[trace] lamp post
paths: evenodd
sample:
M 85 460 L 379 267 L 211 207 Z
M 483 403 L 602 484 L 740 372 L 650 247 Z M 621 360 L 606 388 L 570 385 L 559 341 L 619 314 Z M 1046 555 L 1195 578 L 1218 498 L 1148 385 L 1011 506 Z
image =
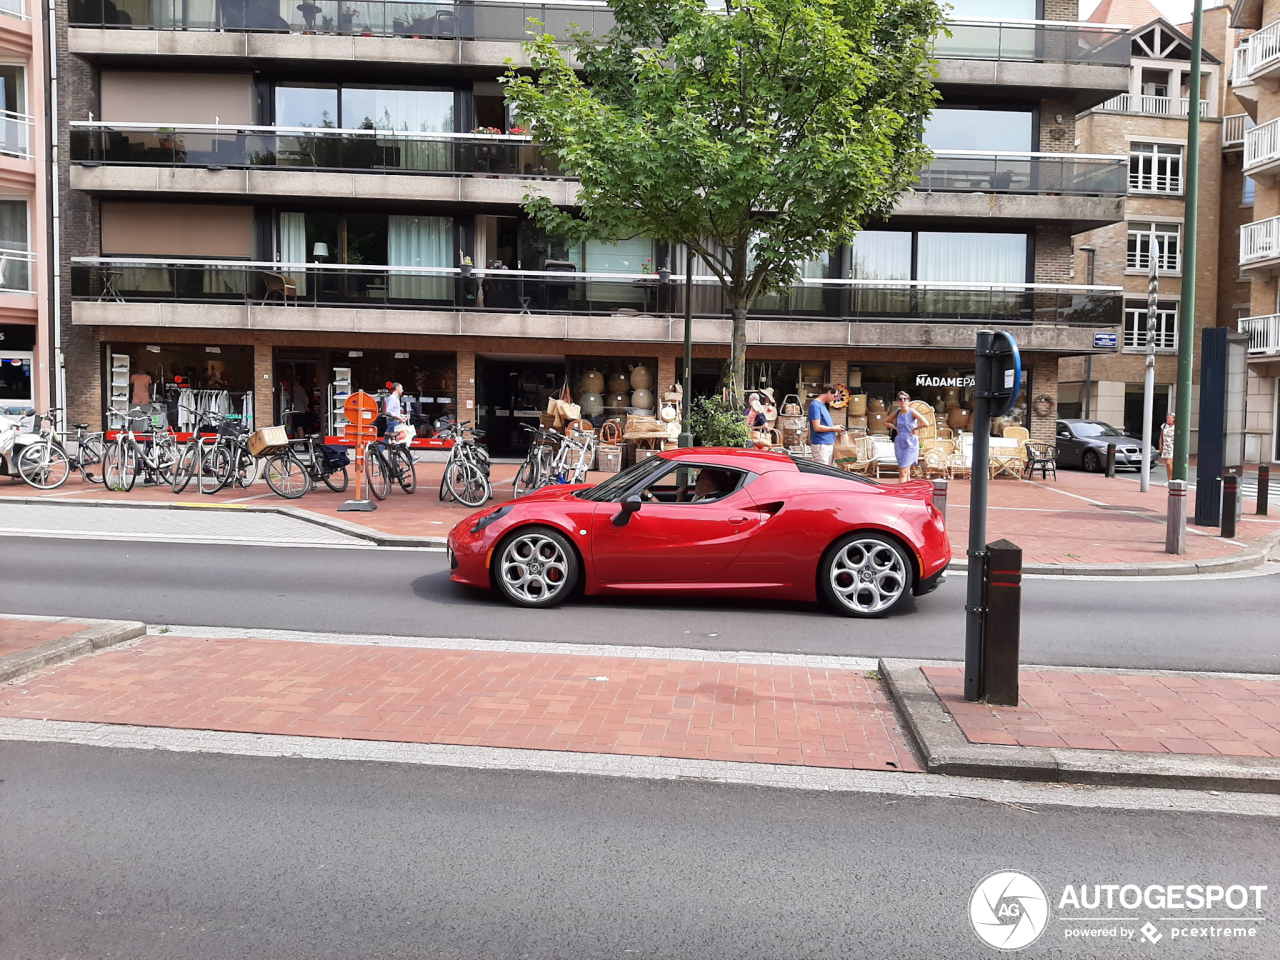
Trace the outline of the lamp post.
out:
M 1173 468 L 1173 478 L 1185 482 L 1188 472 L 1191 406 L 1197 248 L 1197 221 L 1203 6 L 1203 0 L 1195 0 L 1194 6 L 1190 63 L 1191 78 L 1189 82 L 1187 183 L 1185 204 L 1184 249 L 1182 271 L 1182 306 L 1178 320 L 1178 351 Z
M 1092 363 L 1092 353 L 1086 355 L 1085 362 L 1085 376 L 1083 406 L 1082 414 L 1084 419 L 1091 419 Z M 1095 282 L 1096 247 L 1091 246 L 1083 246 L 1078 249 L 1087 255 L 1087 282 L 1091 287 Z
M 692 383 L 692 308 L 691 304 L 692 286 L 693 253 L 691 244 L 686 243 L 685 274 L 684 363 L 682 383 L 682 428 L 679 438 L 679 447 L 693 447 L 693 441 L 691 421 Z
M 1148 453 L 1152 442 L 1155 368 L 1155 341 L 1159 283 L 1159 251 L 1155 226 L 1153 222 L 1150 240 L 1150 262 L 1147 317 L 1145 326 L 1146 348 L 1144 383 L 1140 486 L 1141 493 L 1149 492 L 1151 463 Z

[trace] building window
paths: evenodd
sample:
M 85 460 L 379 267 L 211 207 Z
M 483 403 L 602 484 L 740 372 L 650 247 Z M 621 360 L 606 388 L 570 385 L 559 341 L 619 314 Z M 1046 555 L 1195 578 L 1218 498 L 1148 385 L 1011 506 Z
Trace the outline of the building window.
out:
M 1129 190 L 1136 192 L 1149 192 L 1171 194 L 1181 194 L 1183 190 L 1182 169 L 1182 146 L 1174 145 L 1134 143 L 1130 149 Z
M 1256 185 L 1253 177 L 1244 176 L 1243 186 L 1242 205 L 1252 205 L 1255 200 L 1255 193 Z
M 1180 257 L 1180 240 L 1181 224 L 1138 222 L 1128 223 L 1127 269 L 1146 271 L 1150 269 L 1153 239 L 1157 250 L 1157 266 L 1160 271 L 1166 273 L 1179 273 L 1181 268 Z
M 1126 300 L 1124 314 L 1124 348 L 1146 349 L 1147 341 L 1148 303 L 1144 300 Z M 1174 301 L 1158 301 L 1154 333 L 1156 350 L 1177 350 L 1177 329 L 1178 303 Z
M 1022 153 L 1034 150 L 1034 114 L 1031 110 L 1021 111 L 939 107 L 926 122 L 923 134 L 923 142 L 936 151 L 969 150 L 986 153 L 994 151 Z

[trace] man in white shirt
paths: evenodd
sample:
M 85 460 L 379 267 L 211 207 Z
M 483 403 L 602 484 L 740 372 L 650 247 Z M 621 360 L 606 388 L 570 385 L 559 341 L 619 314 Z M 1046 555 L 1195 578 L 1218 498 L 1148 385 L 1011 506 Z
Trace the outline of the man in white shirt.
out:
M 409 417 L 406 405 L 402 399 L 403 387 L 401 383 L 395 382 L 384 403 L 384 413 L 387 423 L 386 432 L 389 437 L 394 437 L 402 442 L 408 442 L 414 435 L 414 430 L 409 424 Z

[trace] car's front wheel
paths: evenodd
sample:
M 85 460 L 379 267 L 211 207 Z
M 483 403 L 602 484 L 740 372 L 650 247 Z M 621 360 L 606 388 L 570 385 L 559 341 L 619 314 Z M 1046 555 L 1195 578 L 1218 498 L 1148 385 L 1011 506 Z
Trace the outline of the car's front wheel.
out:
M 1098 453 L 1093 450 L 1086 450 L 1082 457 L 1082 467 L 1087 472 L 1098 472 L 1101 468 L 1101 459 Z
M 504 539 L 495 552 L 494 583 L 506 599 L 519 606 L 537 608 L 550 607 L 564 600 L 572 591 L 579 575 L 577 555 L 565 537 L 549 528 L 520 528 Z
M 844 616 L 866 618 L 883 616 L 897 606 L 911 591 L 913 568 L 901 547 L 883 535 L 871 532 L 862 532 L 846 536 L 828 549 L 821 562 L 819 573 L 819 584 L 821 593 L 833 609 Z

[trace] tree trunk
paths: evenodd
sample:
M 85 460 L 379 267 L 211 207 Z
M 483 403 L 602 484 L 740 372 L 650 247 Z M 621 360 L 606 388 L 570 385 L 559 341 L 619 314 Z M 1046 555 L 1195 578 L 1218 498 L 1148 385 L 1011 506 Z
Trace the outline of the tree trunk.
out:
M 739 410 L 743 409 L 745 390 L 746 335 L 747 306 L 731 303 L 732 329 L 729 366 L 729 401 L 731 409 Z

